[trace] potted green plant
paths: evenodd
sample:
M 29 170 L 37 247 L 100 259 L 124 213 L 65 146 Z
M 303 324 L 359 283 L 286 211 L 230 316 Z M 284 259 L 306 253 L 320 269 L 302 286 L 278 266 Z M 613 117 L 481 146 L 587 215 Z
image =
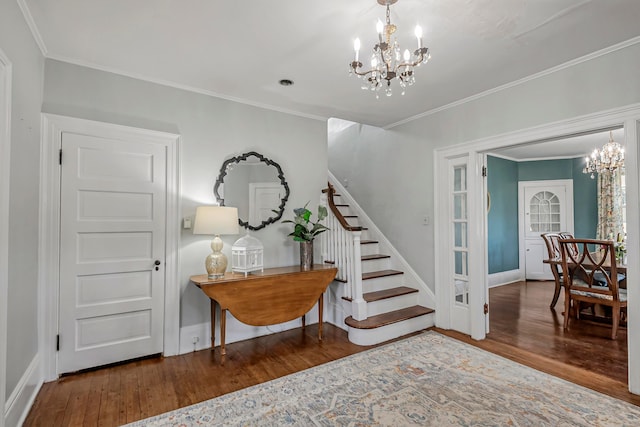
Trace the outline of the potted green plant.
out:
M 300 242 L 300 264 L 303 269 L 310 269 L 313 264 L 313 241 L 317 235 L 330 229 L 319 222 L 327 217 L 327 209 L 323 206 L 318 206 L 317 221 L 313 222 L 311 219 L 312 213 L 307 207 L 308 201 L 304 207 L 294 209 L 295 216 L 293 220 L 284 220 L 283 223 L 294 223 L 294 230 L 288 236 L 293 237 L 294 241 Z

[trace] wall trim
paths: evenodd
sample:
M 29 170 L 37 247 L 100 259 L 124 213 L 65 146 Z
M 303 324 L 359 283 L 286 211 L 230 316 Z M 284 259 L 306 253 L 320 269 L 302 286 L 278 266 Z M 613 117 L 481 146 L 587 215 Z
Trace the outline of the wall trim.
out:
M 414 284 L 424 291 L 427 297 L 426 301 L 420 301 L 430 307 L 435 307 L 436 303 L 436 297 L 434 293 L 396 249 L 370 218 L 336 177 L 328 170 L 328 176 L 333 185 L 338 193 L 345 199 L 347 203 L 357 211 L 359 216 L 367 226 L 374 234 L 381 245 L 392 254 L 392 255 L 401 265 L 406 277 L 411 280 Z
M 524 271 L 521 269 L 516 269 L 507 271 L 490 274 L 488 276 L 488 287 L 490 288 L 497 287 L 513 283 L 513 282 L 524 281 Z
M 166 271 L 165 293 L 163 353 L 167 356 L 178 354 L 179 348 L 179 320 L 180 298 L 179 261 L 180 235 L 180 183 L 179 154 L 180 136 L 175 134 L 76 118 L 42 113 L 42 135 L 40 151 L 40 193 L 38 271 L 38 301 L 39 351 L 42 356 L 42 374 L 45 381 L 56 380 L 58 373 L 55 340 L 58 324 L 59 260 L 60 169 L 58 162 L 58 151 L 61 145 L 62 131 L 85 132 L 89 129 L 110 133 L 133 135 L 146 141 L 163 144 L 167 151 L 167 193 L 165 265 Z
M 226 345 L 236 342 L 242 341 L 302 327 L 300 318 L 285 323 L 265 326 L 254 326 L 245 324 L 237 320 L 228 312 L 226 326 Z M 180 345 L 179 354 L 184 354 L 204 349 L 211 348 L 210 333 L 210 322 L 191 325 L 180 327 Z M 306 324 L 311 325 L 318 322 L 317 311 L 317 304 L 307 313 Z M 217 319 L 215 343 L 216 347 L 220 345 L 220 336 L 219 325 L 220 313 L 218 310 Z M 198 338 L 198 342 L 194 345 L 193 340 L 194 336 Z M 325 320 L 324 323 L 332 323 Z M 324 314 L 322 318 L 327 318 Z M 219 351 L 217 347 L 215 351 Z
M 3 94 L 4 103 L 0 105 L 0 404 L 5 405 L 6 398 L 7 331 L 8 325 L 8 263 L 9 245 L 8 241 L 9 223 L 10 165 L 12 97 L 11 93 L 12 83 L 12 64 L 0 48 L 0 94 Z M 0 419 L 0 427 L 5 425 L 3 415 Z
M 34 357 L 4 406 L 4 420 L 7 426 L 18 426 L 22 425 L 28 414 L 43 383 L 40 367 L 39 354 Z
M 48 52 L 46 46 L 42 37 L 39 31 L 28 6 L 25 0 L 17 0 L 18 5 L 22 12 L 24 18 L 30 30 L 33 37 L 43 56 L 46 57 Z

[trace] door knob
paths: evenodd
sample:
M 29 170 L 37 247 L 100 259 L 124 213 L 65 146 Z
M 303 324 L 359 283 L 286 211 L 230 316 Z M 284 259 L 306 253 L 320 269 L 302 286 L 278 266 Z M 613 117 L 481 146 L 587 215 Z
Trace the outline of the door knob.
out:
M 155 270 L 158 271 L 159 269 L 159 265 L 161 265 L 161 261 L 160 260 L 156 260 L 154 264 L 155 264 Z

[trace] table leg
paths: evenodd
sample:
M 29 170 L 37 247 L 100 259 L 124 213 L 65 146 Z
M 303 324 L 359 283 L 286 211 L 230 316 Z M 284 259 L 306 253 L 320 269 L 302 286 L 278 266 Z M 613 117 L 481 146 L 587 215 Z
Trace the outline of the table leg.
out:
M 210 301 L 211 319 L 211 350 L 214 351 L 215 345 L 215 335 L 216 313 L 216 304 L 215 300 L 211 299 Z
M 318 338 L 320 342 L 322 340 L 323 324 L 323 294 L 321 294 L 318 301 L 318 309 L 319 313 L 318 328 Z
M 304 329 L 306 325 L 306 314 L 304 314 L 301 319 L 302 321 L 302 328 Z
M 220 346 L 221 348 L 221 355 L 226 355 L 225 342 L 226 319 L 226 314 L 227 310 L 221 308 L 220 332 L 221 336 Z

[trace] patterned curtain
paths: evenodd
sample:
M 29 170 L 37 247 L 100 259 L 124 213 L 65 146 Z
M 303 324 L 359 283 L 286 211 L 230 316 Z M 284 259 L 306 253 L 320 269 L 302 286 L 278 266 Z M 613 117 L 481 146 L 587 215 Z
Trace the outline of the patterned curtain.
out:
M 622 209 L 624 204 L 622 186 L 622 170 L 619 168 L 612 172 L 606 171 L 598 173 L 597 191 L 598 201 L 598 221 L 596 235 L 596 239 L 615 240 L 618 234 L 623 232 L 623 214 Z

